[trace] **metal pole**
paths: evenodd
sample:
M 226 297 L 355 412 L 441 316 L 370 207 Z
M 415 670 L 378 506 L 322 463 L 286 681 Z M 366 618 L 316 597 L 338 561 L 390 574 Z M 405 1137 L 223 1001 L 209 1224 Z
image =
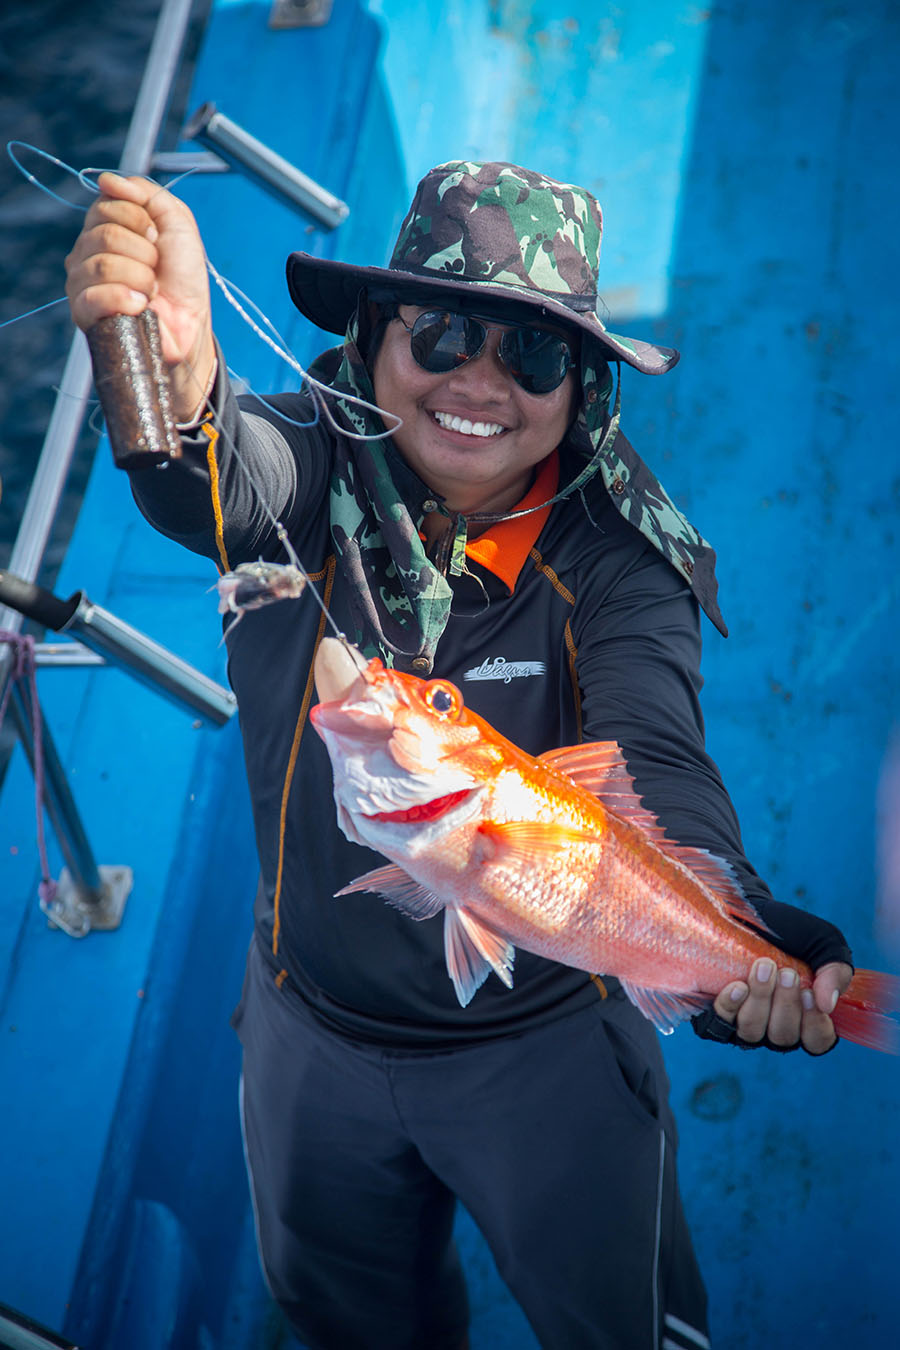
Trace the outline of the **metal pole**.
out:
M 44 806 L 67 865 L 60 874 L 53 899 L 41 899 L 41 906 L 52 925 L 77 938 L 85 937 L 92 931 L 115 930 L 121 923 L 125 906 L 133 886 L 133 870 L 125 865 L 97 865 L 62 764 L 46 723 L 41 718 L 42 766 L 44 778 Z M 37 772 L 31 705 L 18 681 L 12 688 L 9 706 L 33 774 Z
M 226 161 L 242 170 L 248 177 L 283 203 L 308 215 L 324 228 L 335 229 L 347 218 L 349 211 L 347 204 L 298 169 L 283 157 L 217 110 L 215 104 L 208 102 L 202 105 L 185 126 L 183 133 L 186 138 L 196 140 L 210 148 Z
M 83 899 L 97 903 L 102 898 L 102 880 L 58 754 L 46 723 L 41 721 L 41 736 L 44 782 L 44 804 L 66 862 Z M 22 745 L 34 774 L 37 768 L 32 723 L 32 710 L 27 702 L 21 682 L 16 681 L 11 692 L 10 705 Z
M 11 556 L 10 569 L 30 582 L 36 579 L 43 560 L 83 421 L 92 380 L 90 357 L 83 333 L 75 332 L 59 391 Z M 71 919 L 61 918 L 58 925 L 77 936 L 97 926 L 115 927 L 131 883 L 128 868 L 97 869 L 63 770 L 48 735 L 45 745 L 45 764 L 48 782 L 48 812 L 73 875 L 75 912 Z M 120 160 L 120 171 L 127 173 L 147 173 L 170 95 L 194 0 L 163 0 L 152 43 Z M 11 644 L 0 644 L 0 701 L 13 670 Z M 26 751 L 30 740 L 27 715 L 20 702 L 20 690 L 14 690 L 12 702 Z M 3 605 L 0 609 L 0 628 L 16 633 L 21 629 L 23 616 Z M 99 923 L 83 912 L 90 909 L 107 911 Z M 71 806 L 71 820 L 64 819 Z

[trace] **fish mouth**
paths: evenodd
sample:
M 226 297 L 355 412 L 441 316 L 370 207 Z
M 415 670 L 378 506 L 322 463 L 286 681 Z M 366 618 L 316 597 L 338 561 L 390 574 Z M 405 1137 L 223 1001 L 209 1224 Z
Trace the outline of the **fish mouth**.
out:
M 351 697 L 358 697 L 363 693 L 366 683 L 364 676 L 367 664 L 361 654 L 347 642 L 335 638 L 325 637 L 319 644 L 314 663 L 314 675 L 317 695 L 320 703 L 344 702 Z
M 367 814 L 366 819 L 383 822 L 420 824 L 438 819 L 474 793 L 474 789 L 466 788 L 424 802 L 418 803 L 405 809 Z

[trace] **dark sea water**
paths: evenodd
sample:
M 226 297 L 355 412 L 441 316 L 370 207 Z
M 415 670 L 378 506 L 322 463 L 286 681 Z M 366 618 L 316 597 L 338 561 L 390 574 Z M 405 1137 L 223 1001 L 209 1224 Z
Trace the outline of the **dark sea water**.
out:
M 19 173 L 5 151 L 9 139 L 27 142 L 78 168 L 118 166 L 135 98 L 161 6 L 160 0 L 28 0 L 0 5 L 0 317 L 0 323 L 64 295 L 64 263 L 84 216 L 44 195 Z M 72 336 L 66 303 L 0 329 L 0 567 L 6 566 L 39 453 Z M 75 517 L 97 435 L 84 432 L 70 491 L 61 512 L 42 579 L 50 585 Z M 75 181 L 37 157 L 17 151 L 29 171 L 56 191 L 86 205 L 90 199 Z M 178 83 L 160 146 L 172 148 L 183 112 L 187 70 Z M 207 4 L 197 3 L 188 50 L 189 57 Z

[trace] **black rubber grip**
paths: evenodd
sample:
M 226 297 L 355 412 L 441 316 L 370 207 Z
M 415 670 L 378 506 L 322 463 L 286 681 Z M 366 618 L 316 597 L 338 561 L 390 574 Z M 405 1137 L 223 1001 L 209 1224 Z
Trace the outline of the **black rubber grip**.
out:
M 62 600 L 51 592 L 10 572 L 0 572 L 0 602 L 44 627 L 58 632 L 67 624 L 74 614 L 81 599 L 82 592 L 77 592 L 67 600 Z

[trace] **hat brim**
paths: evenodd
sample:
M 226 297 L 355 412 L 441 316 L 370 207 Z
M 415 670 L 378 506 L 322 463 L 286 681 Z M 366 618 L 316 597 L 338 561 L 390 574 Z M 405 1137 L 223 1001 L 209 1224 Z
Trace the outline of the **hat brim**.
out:
M 645 374 L 661 374 L 673 368 L 679 359 L 678 351 L 609 332 L 592 310 L 580 312 L 564 299 L 512 285 L 471 281 L 430 273 L 416 273 L 390 268 L 364 267 L 296 252 L 289 256 L 286 267 L 288 287 L 292 300 L 301 313 L 320 329 L 343 336 L 355 310 L 361 288 L 379 291 L 407 304 L 430 305 L 440 298 L 481 311 L 487 303 L 498 305 L 511 321 L 535 322 L 535 311 L 581 333 L 588 334 L 604 349 L 608 359 L 621 360 Z

